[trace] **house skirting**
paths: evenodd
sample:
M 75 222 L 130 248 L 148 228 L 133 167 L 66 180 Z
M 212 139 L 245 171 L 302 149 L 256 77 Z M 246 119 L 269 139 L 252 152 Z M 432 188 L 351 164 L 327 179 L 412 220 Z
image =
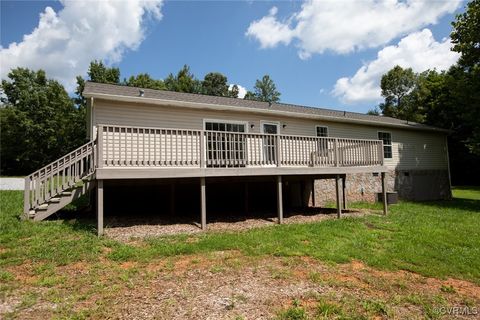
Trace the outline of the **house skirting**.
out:
M 406 200 L 422 201 L 450 199 L 451 193 L 448 170 L 391 170 L 386 173 L 386 178 L 387 192 L 397 192 L 400 198 Z M 355 173 L 346 175 L 346 194 L 349 202 L 357 202 L 362 201 L 369 202 L 373 202 L 377 200 L 377 193 L 381 192 L 381 181 L 380 176 L 372 173 Z M 322 179 L 320 180 L 315 180 L 315 206 L 321 206 L 335 201 L 335 179 Z

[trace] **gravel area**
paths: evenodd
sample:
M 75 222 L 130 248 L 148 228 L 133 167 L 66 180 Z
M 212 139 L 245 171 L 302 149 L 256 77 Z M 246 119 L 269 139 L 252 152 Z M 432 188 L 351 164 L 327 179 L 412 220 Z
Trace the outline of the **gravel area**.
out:
M 25 182 L 26 181 L 22 178 L 2 178 L 4 177 L 0 178 L 0 190 L 24 190 Z
M 162 220 L 121 217 L 111 217 L 105 221 L 105 235 L 110 238 L 124 242 L 128 242 L 132 240 L 151 237 L 155 237 L 178 234 L 191 234 L 203 232 L 198 223 L 188 222 L 173 223 L 169 221 Z M 255 228 L 270 226 L 276 224 L 276 218 L 270 217 L 250 217 L 246 218 L 241 218 L 234 221 L 214 221 L 208 222 L 207 226 L 208 232 L 237 231 L 243 231 Z M 291 212 L 284 217 L 284 224 L 317 222 L 328 219 L 336 219 L 336 209 L 314 208 L 309 208 L 302 212 Z M 357 210 L 347 210 L 342 213 L 342 217 L 355 217 L 365 215 L 369 211 Z

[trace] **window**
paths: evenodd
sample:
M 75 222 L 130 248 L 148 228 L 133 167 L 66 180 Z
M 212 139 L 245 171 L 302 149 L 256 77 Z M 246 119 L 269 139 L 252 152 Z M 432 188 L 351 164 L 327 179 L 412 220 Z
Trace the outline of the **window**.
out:
M 328 137 L 328 127 L 324 126 L 316 126 L 316 136 L 319 137 Z
M 316 156 L 319 157 L 328 157 L 328 140 L 326 139 L 318 139 L 317 144 Z M 316 136 L 319 137 L 328 137 L 328 127 L 324 126 L 317 126 L 315 127 L 316 131 Z
M 384 151 L 384 158 L 392 158 L 392 144 L 391 133 L 387 132 L 378 132 L 378 139 L 383 141 Z
M 227 123 L 210 121 L 206 121 L 205 124 L 205 130 L 213 131 L 234 132 L 245 132 L 245 124 L 241 123 Z
M 246 123 L 227 122 L 210 120 L 205 122 L 206 138 L 206 151 L 207 167 L 240 167 L 245 165 L 245 137 L 242 133 L 246 132 Z

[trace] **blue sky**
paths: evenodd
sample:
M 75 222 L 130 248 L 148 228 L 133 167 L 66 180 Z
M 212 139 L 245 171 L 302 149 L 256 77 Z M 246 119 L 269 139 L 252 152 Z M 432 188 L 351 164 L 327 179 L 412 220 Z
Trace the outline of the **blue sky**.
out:
M 230 81 L 251 90 L 256 79 L 268 74 L 273 78 L 285 102 L 361 112 L 365 112 L 378 103 L 378 82 L 382 72 L 387 71 L 393 62 L 422 71 L 429 68 L 445 69 L 456 61 L 457 56 L 449 51 L 450 24 L 455 14 L 463 10 L 464 3 L 451 1 L 420 7 L 401 7 L 401 1 L 393 8 L 378 7 L 374 2 L 365 1 L 358 3 L 346 1 L 305 3 L 297 1 L 272 2 L 213 1 L 209 2 L 171 1 L 153 3 L 147 8 L 131 4 L 118 8 L 94 8 L 82 15 L 76 12 L 90 10 L 96 3 L 88 2 L 80 9 L 72 4 L 53 1 L 1 1 L 1 55 L 2 79 L 6 73 L 5 69 L 19 65 L 25 67 L 46 69 L 49 75 L 58 79 L 71 89 L 75 74 L 84 74 L 91 58 L 101 59 L 121 69 L 122 78 L 145 71 L 157 78 L 164 78 L 168 73 L 177 71 L 187 63 L 198 78 L 202 78 L 209 71 L 223 72 Z M 39 24 L 39 16 L 47 7 L 53 8 L 45 16 L 43 26 Z M 328 21 L 327 11 L 335 13 L 338 20 Z M 106 41 L 112 45 L 104 48 L 97 43 Z M 38 27 L 37 33 L 25 40 L 23 35 L 29 35 Z M 137 21 L 142 27 L 135 28 Z

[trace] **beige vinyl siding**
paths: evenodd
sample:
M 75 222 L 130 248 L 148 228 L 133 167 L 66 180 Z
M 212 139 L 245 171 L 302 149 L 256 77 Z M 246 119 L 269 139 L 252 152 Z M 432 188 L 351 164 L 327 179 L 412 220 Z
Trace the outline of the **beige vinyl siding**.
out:
M 280 134 L 289 135 L 316 136 L 316 125 L 328 126 L 330 137 L 366 139 L 378 139 L 378 131 L 390 132 L 392 136 L 392 159 L 385 159 L 385 163 L 389 168 L 406 170 L 417 169 L 447 169 L 446 141 L 445 134 L 425 131 L 400 129 L 378 126 L 380 127 L 353 124 L 276 116 L 270 116 L 251 113 L 245 113 L 226 111 L 205 110 L 141 104 L 132 104 L 106 101 L 102 100 L 95 100 L 93 111 L 93 124 L 104 124 L 139 127 L 170 128 L 202 130 L 205 119 L 248 121 L 247 132 L 252 133 L 261 133 L 261 121 L 280 122 L 279 130 Z M 261 157 L 260 150 L 257 157 Z

